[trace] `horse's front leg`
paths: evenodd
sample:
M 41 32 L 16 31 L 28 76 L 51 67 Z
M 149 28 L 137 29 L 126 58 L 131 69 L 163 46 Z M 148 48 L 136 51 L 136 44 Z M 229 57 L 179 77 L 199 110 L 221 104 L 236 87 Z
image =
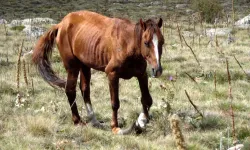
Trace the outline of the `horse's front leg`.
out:
M 136 122 L 136 126 L 142 128 L 140 129 L 144 129 L 149 119 L 149 110 L 152 104 L 152 98 L 149 92 L 148 85 L 148 77 L 146 72 L 141 76 L 136 77 L 138 78 L 138 79 L 141 92 L 141 101 L 143 110 L 141 114 L 139 116 Z
M 108 75 L 109 81 L 109 85 L 111 100 L 112 109 L 113 111 L 112 116 L 111 127 L 114 134 L 121 134 L 118 132 L 121 132 L 120 128 L 118 128 L 118 126 L 117 113 L 120 106 L 119 97 L 119 78 L 114 74 L 116 73 L 111 73 Z

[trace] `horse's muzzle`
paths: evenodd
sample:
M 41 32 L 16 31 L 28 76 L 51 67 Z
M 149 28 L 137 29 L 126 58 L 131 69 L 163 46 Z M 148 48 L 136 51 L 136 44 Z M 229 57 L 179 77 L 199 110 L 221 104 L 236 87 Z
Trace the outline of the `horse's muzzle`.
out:
M 160 66 L 156 68 L 152 68 L 152 77 L 157 78 L 160 76 L 161 76 L 162 72 L 162 69 L 161 64 Z

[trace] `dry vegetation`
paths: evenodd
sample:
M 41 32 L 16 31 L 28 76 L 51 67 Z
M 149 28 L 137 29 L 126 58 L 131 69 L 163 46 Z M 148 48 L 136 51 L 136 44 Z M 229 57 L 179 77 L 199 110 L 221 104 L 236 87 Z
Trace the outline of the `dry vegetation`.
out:
M 164 28 L 165 44 L 162 59 L 162 63 L 164 70 L 163 74 L 159 79 L 149 78 L 149 85 L 154 102 L 151 111 L 151 119 L 146 131 L 139 135 L 134 134 L 123 136 L 113 135 L 109 126 L 111 115 L 111 107 L 107 79 L 104 73 L 93 71 L 91 85 L 91 95 L 93 106 L 99 120 L 103 120 L 106 125 L 104 129 L 98 129 L 88 126 L 74 126 L 71 120 L 71 112 L 64 91 L 50 87 L 37 73 L 35 68 L 30 64 L 29 59 L 25 60 L 26 64 L 21 60 L 17 69 L 18 55 L 21 48 L 22 41 L 24 41 L 22 49 L 23 53 L 30 51 L 36 40 L 30 40 L 21 32 L 8 29 L 8 33 L 6 37 L 4 25 L 0 26 L 0 150 L 23 149 L 146 149 L 172 150 L 177 149 L 175 139 L 170 127 L 169 115 L 177 113 L 180 118 L 179 127 L 185 140 L 187 149 L 194 150 L 226 149 L 234 144 L 234 140 L 245 144 L 245 149 L 249 149 L 250 133 L 250 81 L 250 30 L 233 28 L 234 43 L 227 44 L 227 36 L 214 37 L 213 40 L 203 32 L 205 28 L 213 27 L 213 25 L 203 23 L 203 27 L 198 23 L 194 31 L 194 25 L 190 25 L 186 22 L 179 22 L 178 18 L 174 19 L 165 18 L 166 23 Z M 132 80 L 120 80 L 120 96 L 121 106 L 119 110 L 119 120 L 122 127 L 127 126 L 136 119 L 141 109 L 139 85 L 134 77 Z M 60 77 L 65 78 L 65 72 L 60 60 L 58 52 L 55 47 L 52 60 L 53 67 Z M 78 89 L 77 98 L 78 108 L 83 119 L 87 119 L 80 91 Z M 226 59 L 228 62 L 228 66 L 231 79 L 231 89 L 232 99 L 230 95 Z M 235 133 L 232 126 L 231 105 L 234 113 Z M 194 108 L 190 101 L 198 108 Z M 179 23 L 179 31 L 176 27 Z M 21 74 L 17 76 L 17 70 Z

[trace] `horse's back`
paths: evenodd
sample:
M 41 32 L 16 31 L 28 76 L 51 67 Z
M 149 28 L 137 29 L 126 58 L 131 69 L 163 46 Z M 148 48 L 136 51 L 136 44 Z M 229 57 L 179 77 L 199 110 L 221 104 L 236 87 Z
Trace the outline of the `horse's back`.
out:
M 60 47 L 64 47 L 69 45 L 71 48 L 71 52 L 72 56 L 76 57 L 83 63 L 89 67 L 94 68 L 99 70 L 103 70 L 109 61 L 111 56 L 111 52 L 109 48 L 112 43 L 110 43 L 109 34 L 110 29 L 113 21 L 113 19 L 93 12 L 85 11 L 74 12 L 70 13 L 64 17 L 62 21 L 58 25 L 59 29 L 59 33 L 57 43 Z M 58 51 L 63 51 L 66 49 L 62 49 Z M 67 42 L 64 41 L 67 39 Z M 63 53 L 65 52 L 60 52 Z
M 111 22 L 111 18 L 98 14 L 94 12 L 86 11 L 78 11 L 76 12 L 72 12 L 65 16 L 59 24 L 59 26 L 68 32 L 68 34 L 73 34 L 75 35 L 79 33 L 79 31 L 84 30 L 85 32 L 87 31 L 92 32 L 96 31 L 101 32 L 106 31 L 102 29 L 108 28 Z M 74 31 L 75 30 L 77 31 Z
M 106 26 L 108 22 L 111 18 L 107 17 L 97 13 L 88 11 L 79 11 L 75 12 L 72 12 L 67 15 L 63 18 L 62 22 L 66 22 L 74 24 L 83 24 L 85 23 L 93 25 L 97 27 L 101 27 Z

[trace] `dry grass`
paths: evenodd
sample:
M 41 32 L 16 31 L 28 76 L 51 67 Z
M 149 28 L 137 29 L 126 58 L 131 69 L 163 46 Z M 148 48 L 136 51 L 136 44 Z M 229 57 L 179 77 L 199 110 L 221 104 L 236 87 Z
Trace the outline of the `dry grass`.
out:
M 163 52 L 162 61 L 162 65 L 164 69 L 163 75 L 159 79 L 149 78 L 150 90 L 154 103 L 151 110 L 152 118 L 146 131 L 139 135 L 132 134 L 125 136 L 119 136 L 113 135 L 109 126 L 111 118 L 111 109 L 107 78 L 105 74 L 100 72 L 93 72 L 91 83 L 91 97 L 94 109 L 98 119 L 103 120 L 106 124 L 105 130 L 97 129 L 88 126 L 84 127 L 74 127 L 71 121 L 71 112 L 65 95 L 62 90 L 52 88 L 38 75 L 34 67 L 31 65 L 26 73 L 28 78 L 28 89 L 24 80 L 20 80 L 19 90 L 20 92 L 22 105 L 16 107 L 16 97 L 17 93 L 16 84 L 16 66 L 18 58 L 18 48 L 24 38 L 24 47 L 33 47 L 34 41 L 27 40 L 23 34 L 18 32 L 11 31 L 6 38 L 4 26 L 0 26 L 0 47 L 0 139 L 0 150 L 19 149 L 146 149 L 162 149 L 175 150 L 176 146 L 173 138 L 168 120 L 168 115 L 174 113 L 179 115 L 182 122 L 181 127 L 187 145 L 187 149 L 195 150 L 204 149 L 202 150 L 218 149 L 220 145 L 220 138 L 224 137 L 223 146 L 227 147 L 227 140 L 232 146 L 232 132 L 230 112 L 230 102 L 228 99 L 228 86 L 226 65 L 225 58 L 228 59 L 230 70 L 234 112 L 235 118 L 235 130 L 237 138 L 240 143 L 246 142 L 250 135 L 249 106 L 250 95 L 249 90 L 250 89 L 249 78 L 242 70 L 243 67 L 247 74 L 250 68 L 249 55 L 249 45 L 250 41 L 248 31 L 235 29 L 236 42 L 229 45 L 225 44 L 227 37 L 217 37 L 219 47 L 212 47 L 208 45 L 209 37 L 203 36 L 199 38 L 195 35 L 194 40 L 196 44 L 190 45 L 200 63 L 200 67 L 187 46 L 181 47 L 178 30 L 177 30 L 175 21 L 167 24 L 165 30 L 166 51 Z M 121 106 L 119 110 L 119 120 L 121 120 L 123 126 L 128 126 L 136 117 L 141 110 L 139 85 L 134 77 L 132 80 L 120 80 L 120 96 Z M 56 49 L 53 54 L 53 67 L 60 76 L 65 78 L 65 72 Z M 77 101 L 80 114 L 83 119 L 87 119 L 83 101 L 79 90 L 77 90 Z M 189 102 L 185 94 L 186 89 L 189 95 L 202 113 L 204 117 L 201 119 L 197 113 Z M 188 31 L 188 24 L 182 23 L 181 31 Z M 187 43 L 192 43 L 193 39 L 184 35 Z M 214 75 L 216 70 L 216 90 L 215 92 Z M 207 28 L 211 25 L 203 24 L 203 28 Z M 242 67 L 235 61 L 234 55 L 240 63 Z M 189 78 L 188 74 L 194 78 L 195 82 Z M 227 128 L 231 129 L 227 137 Z M 201 30 L 196 26 L 196 32 Z M 7 51 L 8 53 L 8 63 L 7 60 Z

